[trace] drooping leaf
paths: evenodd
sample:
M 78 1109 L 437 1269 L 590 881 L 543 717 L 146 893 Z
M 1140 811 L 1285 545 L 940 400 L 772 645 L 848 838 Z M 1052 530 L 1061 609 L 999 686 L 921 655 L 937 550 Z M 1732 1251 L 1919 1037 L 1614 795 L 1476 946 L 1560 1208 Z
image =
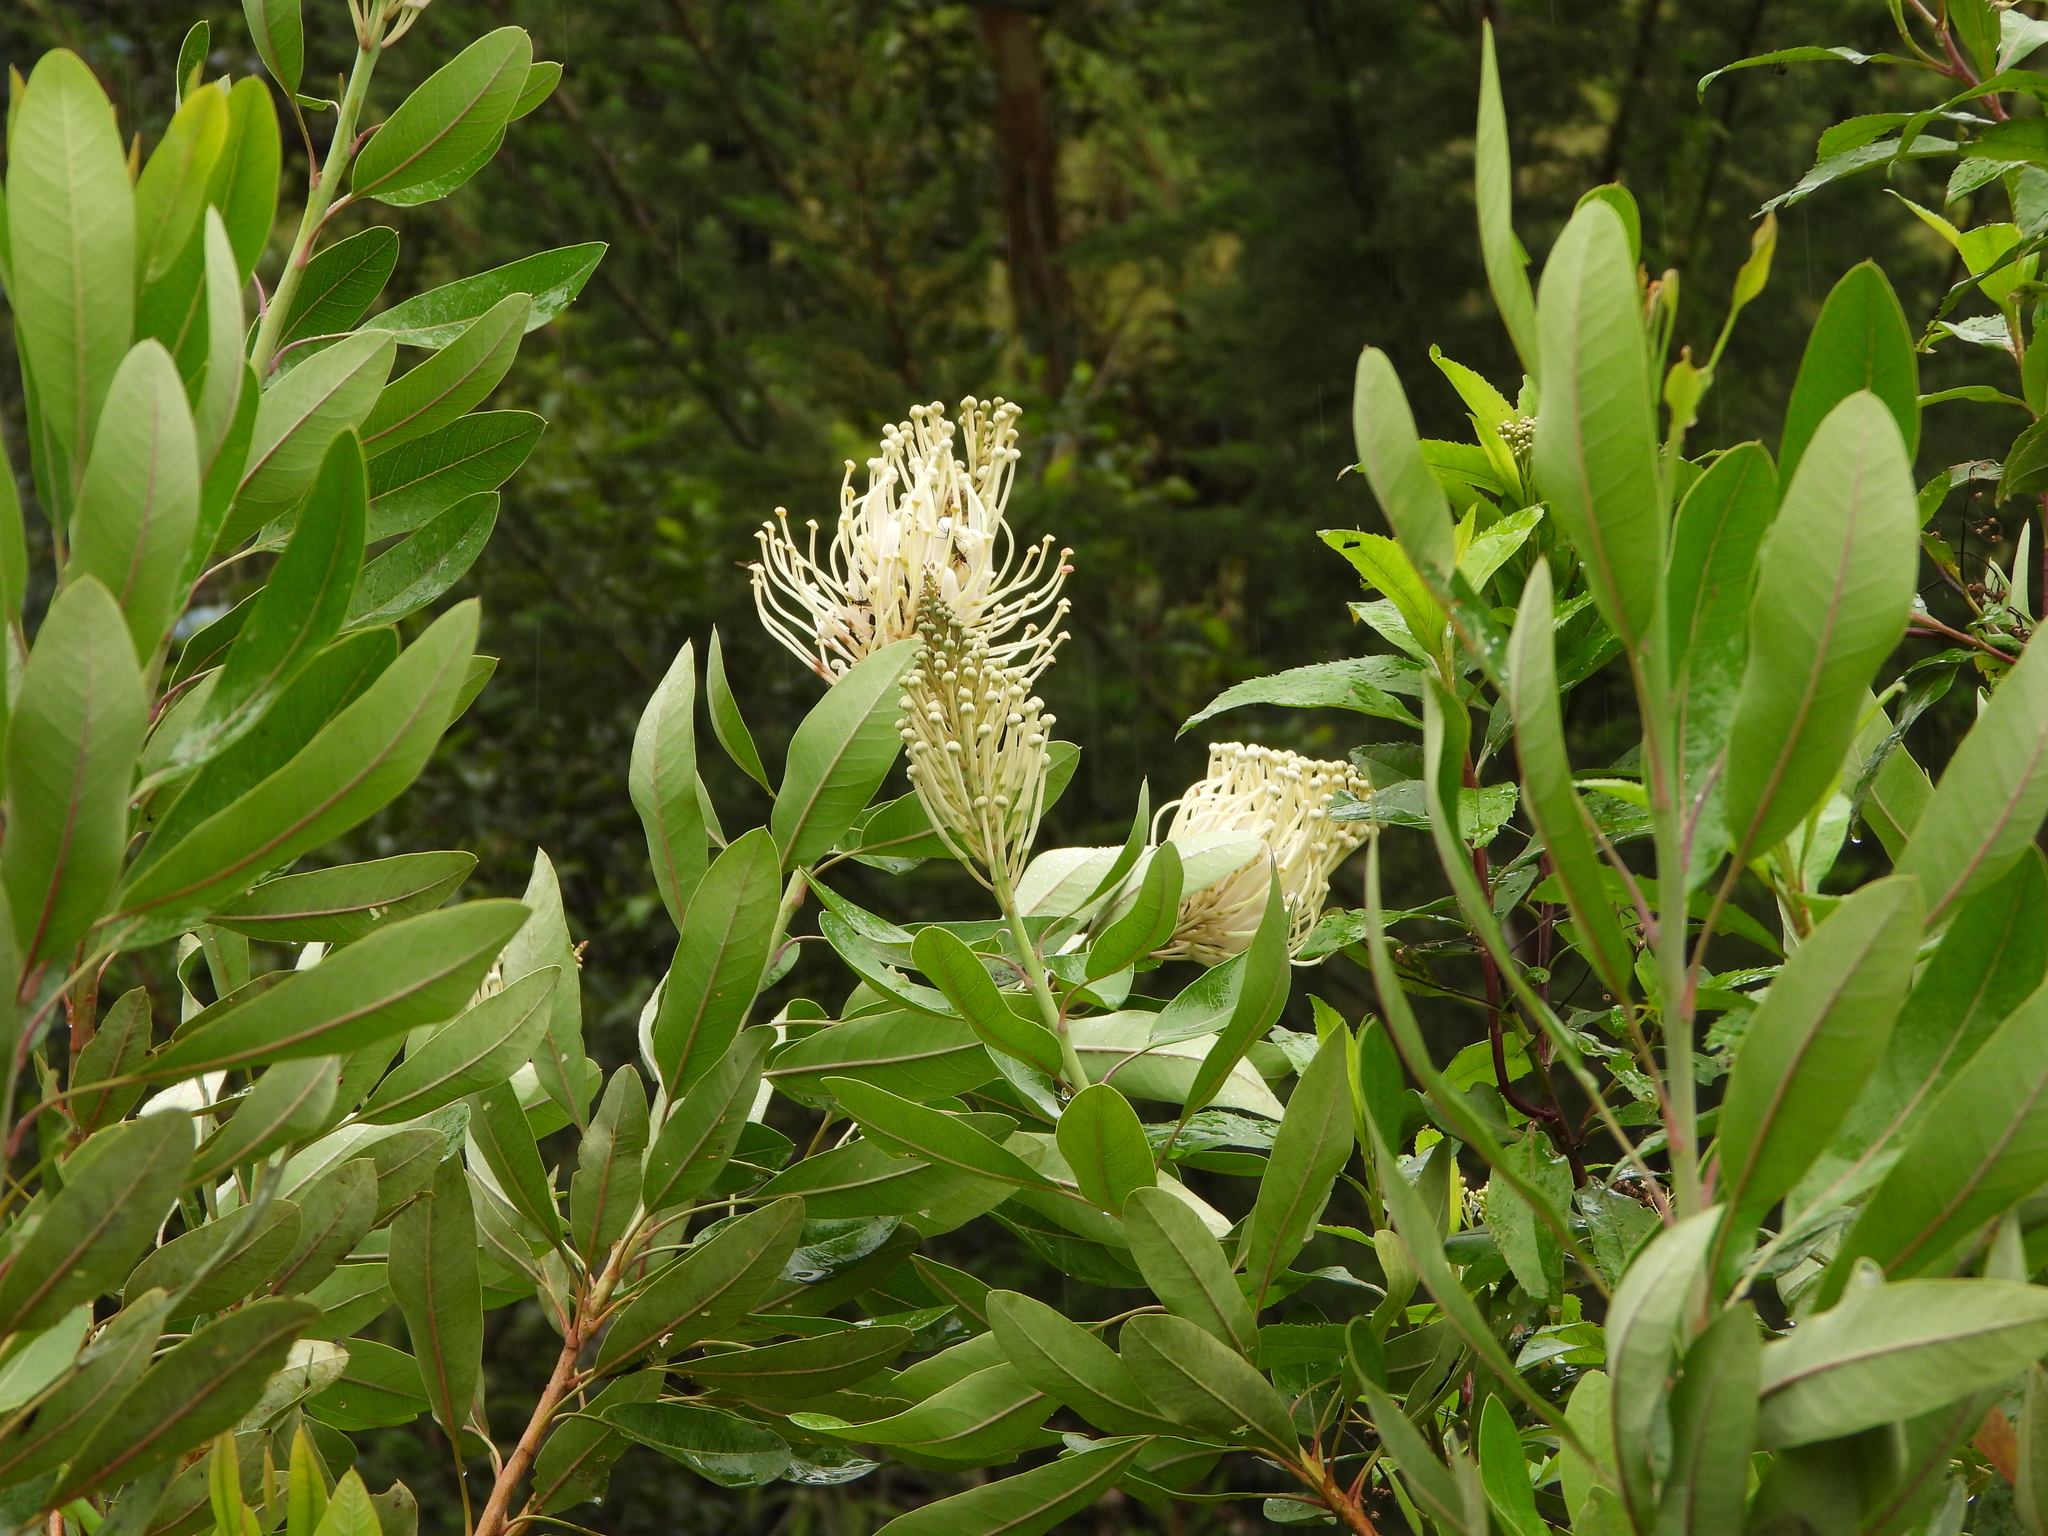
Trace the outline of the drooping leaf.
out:
M 541 417 L 522 411 L 473 412 L 438 430 L 371 459 L 368 466 L 370 499 L 369 538 L 379 540 L 420 529 L 470 496 L 497 489 L 522 465 L 547 425 Z
M 1142 1441 L 1124 1441 L 1077 1453 L 1012 1477 L 992 1482 L 898 1516 L 881 1529 L 877 1536 L 1042 1536 L 1068 1517 L 1086 1509 L 1121 1478 L 1144 1447 Z
M 725 670 L 720 636 L 714 626 L 707 659 L 706 692 L 714 732 L 722 748 L 746 774 L 773 796 L 775 789 L 769 780 L 753 740 L 732 694 Z
M 1144 1314 L 1125 1323 L 1120 1340 L 1123 1358 L 1137 1385 L 1166 1417 L 1211 1435 L 1230 1436 L 1247 1431 L 1252 1441 L 1270 1453 L 1290 1458 L 1298 1454 L 1298 1438 L 1289 1412 L 1272 1385 L 1236 1352 L 1191 1321 L 1179 1316 Z
M 682 1403 L 657 1401 L 645 1403 L 624 1402 L 608 1410 L 607 1420 L 635 1440 L 663 1453 L 721 1487 L 757 1487 L 775 1479 L 790 1465 L 790 1447 L 779 1435 L 750 1421 L 711 1408 Z
M 883 1369 L 911 1343 L 911 1330 L 879 1323 L 859 1328 L 750 1349 L 718 1351 L 688 1363 L 682 1369 L 703 1388 L 753 1401 L 778 1402 L 796 1401 L 853 1386 Z
M 203 1144 L 188 1175 L 188 1184 L 204 1185 L 242 1163 L 254 1160 L 288 1143 L 311 1140 L 323 1130 L 335 1101 L 342 1061 L 339 1056 L 317 1056 L 281 1063 L 264 1072 L 224 1126 Z
M 477 862 L 474 854 L 453 851 L 406 854 L 267 880 L 214 915 L 213 925 L 256 939 L 284 943 L 346 943 L 362 937 L 384 922 L 436 908 L 461 885 Z
M 588 1403 L 588 1417 L 563 1418 L 555 1425 L 534 1461 L 533 1482 L 535 1506 L 551 1514 L 603 1495 L 613 1464 L 629 1443 L 623 1434 L 601 1422 L 608 1411 L 624 1403 L 652 1403 L 663 1389 L 664 1373 L 651 1369 L 614 1379 Z
M 1248 1354 L 1256 1342 L 1256 1320 L 1233 1275 L 1230 1260 L 1198 1215 L 1183 1200 L 1161 1188 L 1132 1190 L 1124 1202 L 1125 1227 L 1134 1257 L 1149 1286 L 1170 1311 L 1189 1320 L 1239 1352 Z
M 1038 1019 L 1024 1016 L 999 989 L 980 958 L 959 936 L 934 925 L 918 931 L 913 947 L 913 963 L 930 978 L 973 1031 L 987 1045 L 1050 1075 L 1058 1075 L 1062 1067 L 1059 1041 Z
M 1007 1360 L 1030 1385 L 1054 1400 L 1066 1404 L 1109 1434 L 1173 1433 L 1172 1421 L 1165 1419 L 1139 1388 L 1128 1367 L 1106 1343 L 1044 1303 L 1013 1291 L 990 1291 L 986 1303 L 991 1326 Z
M 428 1192 L 401 1211 L 393 1223 L 387 1273 L 392 1292 L 403 1315 L 430 1404 L 452 1442 L 468 1420 L 481 1365 L 483 1314 L 476 1227 L 468 1183 L 458 1158 L 438 1163 Z
M 376 320 L 379 328 L 392 332 L 402 344 L 438 349 L 447 346 L 466 330 L 469 324 L 510 295 L 523 292 L 532 296 L 524 327 L 529 332 L 559 315 L 572 303 L 608 249 L 604 242 L 592 242 L 542 253 L 418 294 L 380 313 Z
M 525 331 L 530 302 L 526 293 L 510 294 L 468 326 L 460 336 L 432 356 L 388 384 L 360 426 L 367 451 L 377 455 L 448 426 L 486 399 L 509 369 Z

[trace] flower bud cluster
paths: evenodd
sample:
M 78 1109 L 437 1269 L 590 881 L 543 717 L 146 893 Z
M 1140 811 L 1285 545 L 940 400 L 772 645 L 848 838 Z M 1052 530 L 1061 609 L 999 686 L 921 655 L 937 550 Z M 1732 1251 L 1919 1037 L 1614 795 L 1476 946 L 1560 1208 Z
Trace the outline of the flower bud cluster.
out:
M 1170 840 L 1220 832 L 1258 837 L 1265 851 L 1235 871 L 1184 899 L 1174 935 L 1160 955 L 1214 965 L 1246 949 L 1257 929 L 1269 894 L 1269 861 L 1277 867 L 1282 896 L 1290 917 L 1289 952 L 1298 951 L 1316 924 L 1326 898 L 1332 871 L 1362 842 L 1370 827 L 1366 822 L 1332 820 L 1327 813 L 1333 797 L 1344 792 L 1362 799 L 1372 793 L 1368 779 L 1346 762 L 1308 759 L 1290 751 L 1237 743 L 1211 744 L 1207 775 L 1184 794 L 1168 831 Z

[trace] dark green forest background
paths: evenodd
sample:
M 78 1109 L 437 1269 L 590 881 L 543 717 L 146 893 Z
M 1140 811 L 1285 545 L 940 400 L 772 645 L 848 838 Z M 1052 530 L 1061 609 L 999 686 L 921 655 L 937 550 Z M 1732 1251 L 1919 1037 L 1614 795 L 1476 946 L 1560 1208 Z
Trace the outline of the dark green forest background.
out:
M 1366 341 L 1398 360 L 1428 437 L 1466 435 L 1457 399 L 1427 360 L 1429 343 L 1509 384 L 1512 355 L 1483 284 L 1469 186 L 1481 18 L 1498 28 L 1523 240 L 1539 260 L 1584 188 L 1618 178 L 1642 204 L 1645 261 L 1683 275 L 1681 341 L 1709 347 L 1760 202 L 1796 181 L 1829 123 L 1885 108 L 1908 83 L 1839 65 L 1734 74 L 1697 99 L 1699 76 L 1742 55 L 1813 41 L 1876 50 L 1892 36 L 1883 0 L 989 0 L 436 0 L 379 71 L 414 81 L 488 26 L 517 21 L 568 73 L 550 103 L 514 129 L 493 168 L 447 201 L 415 210 L 360 209 L 402 232 L 398 297 L 542 249 L 602 238 L 611 252 L 570 314 L 531 338 L 501 397 L 552 419 L 461 595 L 480 594 L 499 673 L 415 790 L 356 839 L 350 856 L 461 846 L 484 859 L 470 892 L 518 892 L 537 844 L 554 857 L 585 958 L 586 1007 L 601 1060 L 624 1059 L 637 1013 L 673 946 L 624 781 L 634 721 L 678 645 L 720 627 L 738 693 L 771 755 L 819 687 L 758 630 L 744 573 L 755 527 L 779 505 L 830 525 L 841 469 L 913 402 L 1001 393 L 1026 405 L 1015 526 L 1074 546 L 1072 639 L 1044 689 L 1083 763 L 1045 841 L 1120 841 L 1138 779 L 1169 795 L 1200 771 L 1205 738 L 1176 728 L 1226 685 L 1267 671 L 1374 648 L 1344 611 L 1356 579 L 1314 531 L 1378 523 L 1368 490 L 1349 476 L 1351 365 Z M 1955 276 L 1947 249 L 1866 177 L 1785 211 L 1771 290 L 1744 318 L 1692 444 L 1701 449 L 1774 433 L 1812 314 L 1844 268 L 1876 256 L 1918 323 Z M 10 0 L 0 8 L 0 59 L 23 68 L 53 44 L 82 52 L 146 140 L 168 119 L 177 43 L 196 15 L 214 21 L 212 72 L 256 70 L 237 6 L 165 0 Z M 593 1524 L 611 1532 L 865 1533 L 924 1486 L 917 1474 L 884 1475 L 844 1489 L 722 1494 L 632 1459 Z M 1258 711 L 1222 717 L 1220 730 L 1332 756 L 1392 728 L 1347 714 Z M 2020 423 L 1954 405 L 1931 412 L 1920 469 L 1975 456 Z M 1075 1530 L 1263 1530 L 1253 1503 L 1168 1520 L 1131 1505 Z M 351 41 L 344 0 L 308 0 L 308 92 L 342 66 Z M 492 1397 L 512 1411 L 540 1323 L 498 1313 Z M 856 898 L 899 915 L 972 889 L 931 867 Z M 393 1431 L 373 1454 L 437 1506 L 441 1453 Z M 766 801 L 713 753 L 704 768 L 729 824 L 751 825 Z M 1987 375 L 1954 344 L 1926 360 L 1927 389 Z M 1603 722 L 1598 690 L 1583 689 L 1573 727 L 1596 762 Z M 1339 960 L 1313 986 L 1358 1011 L 1363 978 Z M 7 432 L 18 444 L 18 389 L 6 378 Z

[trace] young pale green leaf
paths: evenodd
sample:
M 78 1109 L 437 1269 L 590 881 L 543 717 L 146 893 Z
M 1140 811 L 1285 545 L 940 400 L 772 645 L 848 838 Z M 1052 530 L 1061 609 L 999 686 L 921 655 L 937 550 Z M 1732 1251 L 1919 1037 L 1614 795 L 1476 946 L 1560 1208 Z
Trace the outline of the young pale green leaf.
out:
M 315 1536 L 328 1504 L 327 1487 L 323 1474 L 325 1469 L 303 1423 L 294 1433 L 288 1469 L 284 1536 Z
M 874 652 L 836 679 L 828 693 L 805 717 L 792 736 L 783 779 L 769 823 L 786 868 L 810 864 L 831 849 L 867 806 L 902 747 L 896 723 L 900 683 L 915 661 L 919 642 L 906 638 Z M 714 695 L 714 725 L 719 722 Z
M 696 696 L 696 663 L 693 643 L 684 644 L 643 712 L 634 737 L 628 780 L 630 796 L 645 831 L 657 886 L 672 919 L 680 929 L 690 899 L 708 864 L 704 806 L 698 795 L 694 723 Z
M 1659 1233 L 1631 1263 L 1612 1297 L 1606 1324 L 1612 1442 L 1621 1475 L 1620 1492 L 1641 1527 L 1649 1522 L 1654 1510 L 1650 1443 L 1669 1375 L 1684 1344 L 1681 1328 L 1704 1294 L 1705 1266 L 1726 1213 L 1718 1206 L 1685 1219 Z
M 140 665 L 149 666 L 185 595 L 175 588 L 200 514 L 199 452 L 182 384 L 170 355 L 156 341 L 143 341 L 132 349 L 117 371 L 107 397 L 107 410 L 87 463 L 74 516 L 67 582 L 89 574 L 103 583 L 123 609 Z
M 726 1052 L 750 1010 L 777 939 L 782 864 L 773 837 L 758 828 L 734 840 L 713 863 L 692 894 L 650 1035 L 651 1056 L 673 1101 Z
M 466 879 L 477 861 L 473 854 L 449 851 L 398 855 L 358 864 L 345 865 L 267 880 L 214 916 L 213 925 L 252 938 L 281 943 L 345 943 L 366 935 L 383 922 L 439 907 Z
M 570 1234 L 576 1249 L 594 1265 L 601 1265 L 612 1243 L 622 1234 L 640 1198 L 643 1156 L 647 1150 L 649 1113 L 645 1089 L 636 1068 L 629 1063 L 614 1071 L 599 1106 L 581 1140 L 570 1192 Z
M 1743 1536 L 1750 1458 L 1755 1444 L 1761 1330 L 1751 1306 L 1740 1303 L 1722 1312 L 1688 1348 L 1671 1398 L 1671 1466 L 1665 1477 L 1656 1517 L 1656 1536 Z
M 311 1140 L 323 1130 L 334 1105 L 342 1062 L 340 1056 L 316 1056 L 278 1064 L 265 1071 L 225 1125 L 202 1145 L 187 1176 L 188 1187 L 208 1184 L 239 1164 L 250 1162 L 281 1146 Z
M 1220 1030 L 1189 1087 L 1184 1102 L 1184 1118 L 1194 1115 L 1210 1103 L 1255 1041 L 1262 1039 L 1278 1020 L 1290 992 L 1292 968 L 1288 945 L 1291 922 L 1281 891 L 1277 866 L 1270 866 L 1268 899 L 1247 951 L 1236 1001 L 1228 1023 Z
M 285 92 L 296 93 L 301 82 L 304 65 L 304 39 L 300 0 L 243 0 L 243 9 L 251 37 L 267 70 Z
M 869 1135 L 886 1149 L 976 1177 L 1029 1188 L 1054 1189 L 1058 1187 L 1016 1154 L 955 1115 L 907 1100 L 867 1083 L 848 1078 L 827 1077 L 823 1084 Z
M 1902 634 L 1913 594 L 1917 565 L 1917 516 L 1909 463 L 1893 419 L 1876 396 L 1860 391 L 1836 405 L 1814 436 L 1763 547 L 1751 615 L 1746 667 L 1730 721 L 1725 776 L 1725 816 L 1739 863 L 1776 845 L 1828 795 L 1857 732 L 1871 677 Z
M 543 252 L 417 295 L 379 313 L 377 326 L 394 334 L 400 343 L 439 350 L 457 339 L 476 320 L 510 295 L 523 293 L 532 296 L 524 327 L 529 332 L 559 315 L 573 302 L 609 247 L 601 241 Z
M 1937 1279 L 1850 1285 L 1841 1302 L 1762 1350 L 1757 1442 L 1766 1448 L 1796 1446 L 1846 1436 L 1951 1403 L 2011 1378 L 2048 1351 L 2048 1289 L 2005 1280 Z
M 369 464 L 370 515 L 369 538 L 379 540 L 420 529 L 470 496 L 499 488 L 523 463 L 547 425 L 542 418 L 524 411 L 474 412 L 439 430 L 372 459 Z
M 664 1386 L 664 1372 L 648 1369 L 615 1379 L 590 1401 L 586 1416 L 558 1419 L 533 1464 L 533 1508 L 551 1514 L 603 1495 L 613 1464 L 629 1443 L 623 1434 L 591 1419 L 603 1420 L 608 1411 L 626 1403 L 653 1403 Z
M 698 1078 L 662 1124 L 647 1152 L 641 1195 L 642 1206 L 652 1215 L 695 1200 L 719 1175 L 730 1160 L 758 1091 L 762 1066 L 776 1033 L 770 1028 L 744 1029 L 723 1056 Z
M 144 1117 L 99 1133 L 83 1145 L 64 1167 L 65 1183 L 0 1267 L 0 1330 L 13 1333 L 49 1327 L 73 1307 L 114 1288 L 150 1242 L 184 1182 L 194 1140 L 189 1121 L 176 1114 Z
M 258 1300 L 203 1327 L 156 1361 L 134 1384 L 73 1457 L 50 1498 L 64 1504 L 101 1487 L 133 1480 L 233 1426 L 259 1399 L 271 1375 L 282 1366 L 294 1341 L 318 1322 L 319 1309 L 306 1301 L 275 1299 Z
M 1162 1416 L 1138 1387 L 1128 1366 L 1095 1334 L 1080 1327 L 1044 1303 L 1013 1291 L 990 1291 L 986 1305 L 991 1328 L 1011 1366 L 1037 1391 L 1069 1407 L 1109 1434 L 1173 1434 L 1176 1426 Z
M 772 796 L 776 792 L 767 775 L 757 748 L 732 693 L 725 669 L 720 635 L 714 626 L 707 658 L 706 692 L 714 733 L 721 746 L 737 766 Z
M 389 335 L 373 329 L 352 334 L 279 377 L 261 394 L 241 486 L 214 547 L 224 554 L 276 519 L 286 516 L 313 484 L 336 438 L 361 426 L 382 394 L 396 350 Z
M 522 91 L 531 62 L 531 38 L 519 27 L 503 27 L 476 40 L 430 77 L 398 107 L 356 158 L 352 186 L 353 196 L 385 199 L 434 183 L 471 164 L 495 145 Z
M 1172 937 L 1179 915 L 1179 907 L 1184 880 L 1180 850 L 1170 840 L 1154 847 L 1138 890 L 1129 907 L 1089 942 L 1084 972 L 1089 982 L 1122 971 L 1165 945 Z
M 1247 1277 L 1255 1305 L 1269 1294 L 1275 1280 L 1312 1236 L 1340 1172 L 1349 1159 L 1355 1141 L 1347 1057 L 1348 1034 L 1341 1027 L 1330 1032 L 1295 1086 L 1261 1179 L 1255 1206 L 1244 1227 L 1237 1258 Z
M 481 1365 L 483 1318 L 476 1223 L 468 1183 L 459 1159 L 451 1158 L 438 1163 L 427 1193 L 401 1210 L 392 1225 L 388 1273 L 390 1287 L 402 1314 L 434 1413 L 452 1442 L 468 1421 Z
M 1580 939 L 1579 947 L 1611 995 L 1627 996 L 1635 957 L 1609 902 L 1590 817 L 1575 787 L 1564 735 L 1560 692 L 1556 682 L 1551 581 L 1547 561 L 1533 560 L 1509 647 L 1509 695 L 1525 792 L 1524 802 L 1543 842 Z
M 1133 1255 L 1147 1283 L 1165 1306 L 1241 1353 L 1248 1354 L 1256 1342 L 1256 1319 L 1232 1272 L 1230 1259 L 1194 1210 L 1183 1200 L 1160 1187 L 1131 1190 L 1124 1202 L 1125 1227 Z
M 197 231 L 214 167 L 226 142 L 230 116 L 229 100 L 219 91 L 199 91 L 185 97 L 142 170 L 133 190 L 136 222 L 135 280 L 139 288 L 155 282 L 166 273 Z
M 1727 1083 L 1716 1145 L 1721 1193 L 1730 1213 L 1720 1236 L 1721 1247 L 1747 1238 L 1746 1227 L 1789 1190 L 1828 1143 L 1887 1047 L 1911 977 L 1921 915 L 1919 885 L 1910 879 L 1894 877 L 1867 885 L 1843 902 L 1792 955 L 1749 1021 Z
M 1530 1477 L 1531 1466 L 1524 1455 L 1520 1436 L 1504 1403 L 1498 1397 L 1489 1397 L 1483 1410 L 1478 1438 L 1479 1466 L 1483 1486 L 1494 1517 L 1506 1536 L 1547 1536 L 1548 1528 L 1539 1516 Z
M 435 602 L 468 573 L 493 532 L 499 507 L 497 493 L 481 493 L 457 503 L 401 543 L 381 553 L 363 568 L 348 614 L 347 627 L 357 629 L 396 623 Z
M 2036 656 L 2030 647 L 1994 692 L 1950 760 L 1898 863 L 1898 872 L 1919 879 L 1926 897 L 1929 925 L 1940 925 L 1974 894 L 2000 879 L 2028 851 L 2048 809 L 2048 654 Z
M 229 96 L 230 119 L 228 135 L 209 181 L 206 202 L 220 212 L 238 267 L 238 286 L 247 283 L 266 247 L 275 222 L 282 151 L 280 128 L 268 87 L 259 77 L 249 76 L 237 82 Z M 259 3 L 280 8 L 296 0 L 244 0 L 245 6 Z
M 338 836 L 389 802 L 415 778 L 451 720 L 454 704 L 468 677 L 478 617 L 476 603 L 467 601 L 438 618 L 430 628 L 288 763 L 224 809 L 208 818 L 129 882 L 120 899 L 130 944 L 146 943 L 145 935 L 173 936 L 248 890 L 261 875 Z
M 877 1536 L 1044 1536 L 1061 1522 L 1087 1509 L 1122 1478 L 1148 1442 L 1132 1439 L 1100 1446 L 923 1506 L 892 1519 Z
M 0 853 L 0 873 L 22 961 L 68 954 L 104 912 L 119 874 L 128 832 L 127 800 L 148 711 L 131 636 L 114 597 L 98 580 L 87 576 L 68 585 L 53 601 L 36 638 L 8 717 L 5 762 L 7 837 Z
M 1243 1430 L 1263 1450 L 1290 1460 L 1299 1454 L 1298 1439 L 1289 1410 L 1271 1384 L 1241 1356 L 1194 1323 L 1178 1316 L 1145 1314 L 1126 1322 L 1120 1337 L 1123 1358 L 1138 1388 L 1169 1418 L 1210 1435 L 1234 1436 Z
M 361 426 L 366 450 L 379 454 L 448 426 L 490 395 L 510 367 L 526 329 L 531 297 L 524 293 L 512 293 L 470 324 L 456 340 L 386 386 Z
M 1538 485 L 1581 560 L 1597 604 L 1627 651 L 1633 652 L 1649 640 L 1664 570 L 1665 519 L 1659 477 L 1655 390 L 1649 371 L 1636 270 L 1623 223 L 1608 202 L 1583 200 L 1548 258 L 1538 308 L 1543 389 L 1532 461 Z
M 17 88 L 10 116 L 6 215 L 9 221 L 9 296 L 23 365 L 33 374 L 35 402 L 66 468 L 60 477 L 66 490 L 85 464 L 105 397 L 131 342 L 135 305 L 135 200 L 112 107 L 87 64 L 68 49 L 51 49 L 36 63 L 25 98 Z
M 548 1237 L 560 1236 L 565 1230 L 548 1171 L 542 1163 L 531 1124 L 520 1105 L 517 1091 L 508 1082 L 486 1090 L 470 1100 L 468 1136 L 472 1159 L 481 1158 L 501 1195 L 528 1222 Z
M 671 1354 L 721 1331 L 744 1316 L 781 1272 L 795 1248 L 803 1224 L 803 1201 L 783 1198 L 725 1225 L 653 1276 L 613 1321 L 597 1351 L 599 1370 L 632 1359 L 665 1337 Z
M 1441 588 L 1447 586 L 1457 566 L 1450 505 L 1423 458 L 1409 405 L 1391 361 L 1379 350 L 1368 346 L 1361 354 L 1355 372 L 1353 422 L 1359 462 L 1401 546 L 1415 566 Z
M 703 1388 L 752 1401 L 788 1403 L 851 1387 L 881 1371 L 911 1343 L 912 1331 L 898 1326 L 873 1324 L 863 1327 L 751 1349 L 723 1351 L 701 1357 L 680 1368 Z
M 552 993 L 548 1026 L 533 1055 L 536 1074 L 547 1095 L 579 1129 L 586 1127 L 589 1093 L 580 1086 L 585 1047 L 579 968 L 554 867 L 544 850 L 536 849 L 532 872 L 522 900 L 533 915 L 507 945 L 498 965 L 502 981 L 509 983 L 546 967 L 556 970 L 559 979 Z
M 370 1124 L 400 1124 L 505 1082 L 528 1062 L 547 1030 L 554 991 L 560 980 L 560 969 L 550 966 L 528 973 L 443 1026 L 381 1082 L 361 1109 L 361 1119 Z
M 1108 1083 L 1095 1083 L 1079 1091 L 1066 1105 L 1057 1126 L 1057 1143 L 1084 1197 L 1111 1215 L 1121 1215 L 1125 1199 L 1134 1191 L 1158 1183 L 1153 1153 L 1135 1110 L 1121 1092 Z
M 504 943 L 526 920 L 528 910 L 516 901 L 486 900 L 426 913 L 389 925 L 238 1006 L 233 1006 L 179 1035 L 148 1062 L 144 1070 L 154 1080 L 171 1080 L 263 1063 L 350 1052 L 418 1026 L 441 1023 L 457 1012 L 474 992 Z
M 1535 306 L 1526 269 L 1529 259 L 1513 229 L 1513 175 L 1492 24 L 1482 21 L 1482 73 L 1475 143 L 1474 188 L 1482 253 L 1489 286 L 1524 370 L 1534 377 L 1539 367 L 1540 345 Z
M 1779 455 L 1781 484 L 1789 486 L 1825 419 L 1849 396 L 1866 390 L 1875 396 L 1894 419 L 1909 462 L 1917 449 L 1919 434 L 1917 362 L 1912 331 L 1885 274 L 1868 260 L 1847 272 L 1828 296 L 1809 338 L 1787 409 Z
M 354 329 L 382 291 L 394 270 L 399 247 L 398 234 L 388 226 L 373 225 L 322 250 L 308 263 L 293 300 L 290 315 L 278 336 L 281 354 L 295 342 L 335 336 Z M 394 330 L 380 319 L 378 329 Z
M 238 470 L 248 445 L 230 446 L 234 430 L 240 417 L 253 434 L 254 404 L 244 413 L 242 403 L 245 383 L 254 394 L 253 374 L 243 361 L 240 346 L 246 323 L 231 241 L 218 211 L 210 207 L 203 213 L 203 279 L 206 370 L 193 397 L 192 416 L 203 477 L 217 476 L 223 487 Z M 190 590 L 218 533 L 218 522 L 200 517 L 177 584 L 181 592 Z
M 984 966 L 982 959 L 953 933 L 935 925 L 920 929 L 913 945 L 913 963 L 938 986 L 946 999 L 989 1048 L 1001 1052 L 1056 1077 L 1061 1071 L 1061 1052 L 1057 1038 L 1040 1022 L 1013 1009 Z

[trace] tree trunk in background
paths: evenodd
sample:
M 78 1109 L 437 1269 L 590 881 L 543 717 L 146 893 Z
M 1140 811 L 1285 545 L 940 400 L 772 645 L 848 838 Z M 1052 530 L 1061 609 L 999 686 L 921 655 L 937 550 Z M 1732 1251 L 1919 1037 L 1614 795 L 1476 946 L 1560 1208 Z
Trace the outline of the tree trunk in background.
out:
M 1057 146 L 1049 117 L 1037 19 L 1016 5 L 992 3 L 980 6 L 981 29 L 990 54 L 997 91 L 995 124 L 1002 174 L 1007 233 L 1008 280 L 1018 326 L 1027 346 L 1045 359 L 1044 387 L 1053 396 L 1063 392 L 1074 362 L 1066 283 L 1058 261 Z

